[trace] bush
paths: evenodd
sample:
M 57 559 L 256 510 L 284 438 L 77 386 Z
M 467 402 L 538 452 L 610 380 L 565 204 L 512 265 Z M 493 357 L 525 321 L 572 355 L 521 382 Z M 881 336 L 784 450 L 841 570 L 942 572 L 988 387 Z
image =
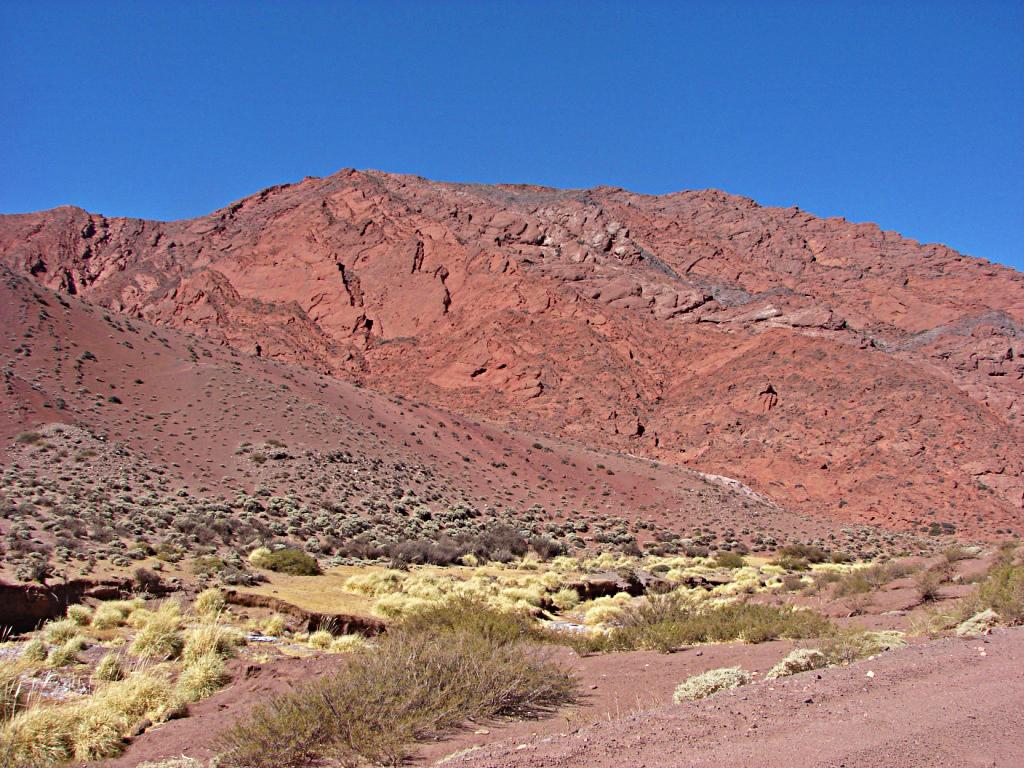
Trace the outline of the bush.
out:
M 22 674 L 27 671 L 26 665 L 22 662 L 0 659 L 0 724 L 5 723 L 25 708 L 27 701 L 25 689 L 22 683 Z
M 178 658 L 184 646 L 184 641 L 179 631 L 181 624 L 180 610 L 176 602 L 167 601 L 159 609 L 147 617 L 144 624 L 135 637 L 130 647 L 131 653 L 140 657 L 166 660 Z
M 552 597 L 552 605 L 559 611 L 567 611 L 577 606 L 580 602 L 580 598 L 578 592 L 574 589 L 569 587 L 558 590 Z
M 1024 564 L 1015 564 L 1005 558 L 990 569 L 984 580 L 978 584 L 973 595 L 967 601 L 967 616 L 988 609 L 997 613 L 1004 622 L 1012 626 L 1024 624 Z
M 45 643 L 39 638 L 33 638 L 26 642 L 22 650 L 21 658 L 30 663 L 38 663 L 44 661 L 47 655 L 47 648 Z
M 119 602 L 101 603 L 93 613 L 92 622 L 92 626 L 97 629 L 111 629 L 124 625 L 128 616 L 131 612 L 124 603 Z
M 61 645 L 52 647 L 47 655 L 46 662 L 48 666 L 56 669 L 78 663 L 79 659 L 77 655 L 81 649 L 81 645 L 78 638 L 74 638 Z
M 820 547 L 812 545 L 798 543 L 781 547 L 776 554 L 781 557 L 786 557 L 798 559 L 814 564 L 828 562 L 831 558 L 830 553 Z
M 798 673 L 822 668 L 827 665 L 828 660 L 825 654 L 816 649 L 796 649 L 769 670 L 764 679 L 771 680 L 793 675 Z
M 334 638 L 331 632 L 324 629 L 320 629 L 310 634 L 306 642 L 312 647 L 321 650 L 325 650 L 329 648 Z
M 238 646 L 244 644 L 245 640 L 244 636 L 234 628 L 214 623 L 203 623 L 189 631 L 186 636 L 182 655 L 186 665 L 191 663 L 198 659 L 211 654 L 226 658 L 234 656 Z
M 512 644 L 530 637 L 535 632 L 531 620 L 520 614 L 499 611 L 473 598 L 455 598 L 444 603 L 431 605 L 414 612 L 401 621 L 400 628 L 411 634 L 423 633 L 444 634 L 462 633 L 483 638 L 489 642 L 497 644 Z
M 669 652 L 683 646 L 701 643 L 740 640 L 757 643 L 780 638 L 801 639 L 818 637 L 831 631 L 832 625 L 825 617 L 811 611 L 751 603 L 737 602 L 720 605 L 692 607 L 673 594 L 650 596 L 645 600 L 623 609 L 616 626 L 609 633 L 568 637 L 567 642 L 582 651 L 615 651 L 647 649 Z
M 354 651 L 344 673 L 275 698 L 222 734 L 220 743 L 225 752 L 221 765 L 227 768 L 288 768 L 307 765 L 326 754 L 346 765 L 362 761 L 397 765 L 409 754 L 411 744 L 449 731 L 469 719 L 533 716 L 574 700 L 577 683 L 569 674 L 521 644 L 497 642 L 487 637 L 451 627 L 438 631 L 395 627 L 371 650 Z
M 156 723 L 164 720 L 179 707 L 171 687 L 166 679 L 155 674 L 139 672 L 122 681 L 104 684 L 89 699 L 57 706 L 39 706 L 26 710 L 7 723 L 0 735 L 0 752 L 13 766 L 30 766 L 49 765 L 74 758 L 80 761 L 100 760 L 117 756 L 124 748 L 126 734 L 144 717 Z
M 678 704 L 701 699 L 723 690 L 733 689 L 749 683 L 752 678 L 750 674 L 739 667 L 713 669 L 701 674 L 690 677 L 676 688 L 673 695 L 673 701 Z
M 733 552 L 719 552 L 715 558 L 715 565 L 720 568 L 724 568 L 733 569 L 745 567 L 745 559 L 740 555 Z
M 116 655 L 112 653 L 107 653 L 100 660 L 93 672 L 92 680 L 102 682 L 109 682 L 121 680 L 126 676 L 122 666 Z
M 267 618 L 262 625 L 261 630 L 264 635 L 272 637 L 279 637 L 284 634 L 286 628 L 286 624 L 283 616 L 275 613 Z
M 821 649 L 830 664 L 847 664 L 895 648 L 901 647 L 906 644 L 900 632 L 888 631 L 871 631 L 854 628 L 836 629 L 822 640 Z
M 63 619 L 56 621 L 51 621 L 44 625 L 43 630 L 43 636 L 47 642 L 55 644 L 62 644 L 77 636 L 79 632 L 79 625 L 74 621 L 70 619 Z
M 354 634 L 348 634 L 333 639 L 330 644 L 328 650 L 333 653 L 349 653 L 367 649 L 369 645 L 366 639 L 360 635 Z
M 929 602 L 937 600 L 940 595 L 940 588 L 942 581 L 942 577 L 940 573 L 930 570 L 918 573 L 914 579 L 919 596 L 922 602 Z
M 162 587 L 162 583 L 159 575 L 150 569 L 141 566 L 134 569 L 133 573 L 133 577 L 141 590 L 146 593 L 155 594 L 160 591 Z
M 288 548 L 272 551 L 261 548 L 254 551 L 250 556 L 250 562 L 257 567 L 276 572 L 292 575 L 304 575 L 309 576 L 321 574 L 321 570 L 315 558 L 300 550 L 292 548 Z

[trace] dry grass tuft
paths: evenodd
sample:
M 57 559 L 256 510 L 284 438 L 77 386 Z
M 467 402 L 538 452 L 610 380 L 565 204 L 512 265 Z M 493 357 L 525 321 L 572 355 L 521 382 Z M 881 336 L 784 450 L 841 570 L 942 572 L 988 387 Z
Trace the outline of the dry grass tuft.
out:
M 182 698 L 187 701 L 198 701 L 212 694 L 224 686 L 230 678 L 226 670 L 223 657 L 214 651 L 201 656 L 194 658 L 187 663 L 177 682 L 177 690 Z
M 200 593 L 197 597 L 194 604 L 194 610 L 198 615 L 209 618 L 216 617 L 224 610 L 226 603 L 225 596 L 221 590 L 214 588 L 209 588 Z
M 180 613 L 180 606 L 175 602 L 167 601 L 155 612 L 147 613 L 144 623 L 132 642 L 130 649 L 132 654 L 143 658 L 167 660 L 176 658 L 181 654 L 184 644 L 180 631 L 182 620 Z M 143 613 L 138 610 L 136 614 Z

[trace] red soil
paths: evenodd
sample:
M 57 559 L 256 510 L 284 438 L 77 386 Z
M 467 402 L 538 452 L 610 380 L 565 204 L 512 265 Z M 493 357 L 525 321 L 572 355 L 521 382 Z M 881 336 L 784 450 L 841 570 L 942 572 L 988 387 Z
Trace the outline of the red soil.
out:
M 584 695 L 579 705 L 539 721 L 467 723 L 463 730 L 419 750 L 415 765 L 435 764 L 486 768 L 654 768 L 662 766 L 844 766 L 851 768 L 882 766 L 1017 766 L 1024 757 L 1024 674 L 1024 630 L 1000 630 L 983 639 L 944 639 L 889 652 L 869 660 L 774 681 L 763 681 L 695 703 L 671 704 L 674 688 L 687 677 L 714 668 L 737 665 L 762 675 L 791 649 L 791 643 L 781 641 L 756 645 L 728 644 L 705 646 L 669 655 L 639 652 L 580 658 L 562 648 L 556 655 L 579 675 Z M 337 657 L 278 660 L 244 674 L 244 664 L 235 664 L 240 681 L 190 709 L 190 717 L 157 727 L 136 739 L 122 758 L 104 764 L 116 768 L 131 768 L 143 762 L 183 755 L 206 759 L 216 753 L 216 735 L 263 700 L 323 674 L 328 665 L 341 664 Z
M 0 217 L 0 260 L 46 285 L 133 316 L 188 330 L 251 355 L 298 363 L 346 380 L 482 418 L 738 478 L 785 506 L 834 522 L 862 521 L 902 529 L 946 521 L 968 535 L 1020 528 L 1024 491 L 1022 455 L 1024 275 L 935 245 L 922 245 L 871 225 L 819 219 L 796 209 L 771 209 L 715 190 L 649 197 L 614 189 L 563 191 L 535 187 L 440 184 L 413 177 L 346 170 L 328 178 L 271 188 L 208 216 L 168 223 L 113 219 L 66 207 L 39 214 Z
M 452 760 L 446 765 L 486 768 L 658 768 L 735 765 L 756 767 L 841 766 L 848 768 L 907 768 L 931 766 L 991 766 L 1007 768 L 1024 764 L 1024 629 L 1003 630 L 980 640 L 947 639 L 886 653 L 874 659 L 774 681 L 764 681 L 700 701 L 636 713 L 565 733 L 557 737 L 504 741 Z

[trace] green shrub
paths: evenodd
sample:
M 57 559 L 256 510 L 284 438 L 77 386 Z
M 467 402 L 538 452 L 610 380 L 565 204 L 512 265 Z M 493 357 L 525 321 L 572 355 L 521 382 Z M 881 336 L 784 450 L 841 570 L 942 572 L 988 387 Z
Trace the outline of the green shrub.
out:
M 715 565 L 720 568 L 724 568 L 733 569 L 745 567 L 745 559 L 740 555 L 733 552 L 719 552 L 715 558 Z
M 292 575 L 319 575 L 321 570 L 315 558 L 303 551 L 292 548 L 279 549 L 281 550 L 263 552 L 259 549 L 255 550 L 249 560 L 257 567 L 281 573 Z M 255 553 L 260 553 L 257 557 Z
M 967 616 L 987 609 L 993 610 L 1007 624 L 1014 626 L 1024 624 L 1024 564 L 1015 564 L 1005 558 L 990 569 L 984 580 L 978 584 L 973 595 L 967 601 Z

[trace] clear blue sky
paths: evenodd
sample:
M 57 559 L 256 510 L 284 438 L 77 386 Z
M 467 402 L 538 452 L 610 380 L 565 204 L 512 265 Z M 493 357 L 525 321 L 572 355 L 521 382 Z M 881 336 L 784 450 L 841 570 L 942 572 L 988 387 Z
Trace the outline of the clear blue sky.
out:
M 347 166 L 413 173 L 444 180 L 539 183 L 567 188 L 610 184 L 650 193 L 714 186 L 773 205 L 797 205 L 814 213 L 872 221 L 924 241 L 944 242 L 964 252 L 1024 267 L 1024 2 L 966 2 L 578 2 L 72 2 L 0 0 L 0 211 L 13 213 L 71 203 L 101 213 L 167 219 L 202 214 L 274 183 L 328 174 Z

